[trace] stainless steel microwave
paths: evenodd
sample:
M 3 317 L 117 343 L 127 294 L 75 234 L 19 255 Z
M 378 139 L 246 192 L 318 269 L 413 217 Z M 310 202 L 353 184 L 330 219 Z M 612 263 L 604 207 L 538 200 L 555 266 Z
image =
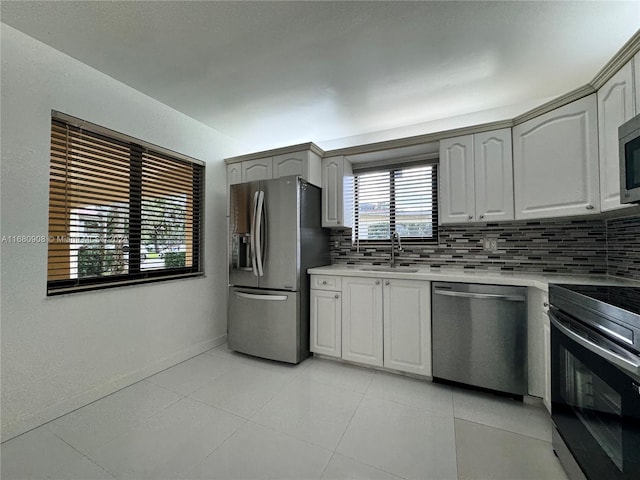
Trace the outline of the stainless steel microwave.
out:
M 619 134 L 620 176 L 620 203 L 640 203 L 640 115 L 638 115 L 621 125 L 618 130 Z

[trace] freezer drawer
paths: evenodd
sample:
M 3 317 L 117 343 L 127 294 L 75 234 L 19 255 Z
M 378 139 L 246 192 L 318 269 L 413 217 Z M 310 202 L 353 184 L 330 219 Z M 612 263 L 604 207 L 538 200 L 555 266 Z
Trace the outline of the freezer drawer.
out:
M 264 358 L 291 363 L 298 363 L 306 356 L 303 347 L 300 319 L 300 292 L 255 289 L 231 287 L 229 293 L 228 320 L 228 345 L 232 350 Z
M 432 337 L 433 377 L 522 396 L 527 393 L 527 343 L 526 288 L 521 287 L 435 282 L 432 285 Z

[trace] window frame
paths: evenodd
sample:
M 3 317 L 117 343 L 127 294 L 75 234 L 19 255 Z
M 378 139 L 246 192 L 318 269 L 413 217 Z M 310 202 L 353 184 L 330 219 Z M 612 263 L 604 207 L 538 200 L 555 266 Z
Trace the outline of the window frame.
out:
M 391 245 L 391 239 L 363 239 L 359 237 L 360 223 L 360 217 L 358 191 L 359 175 L 367 173 L 388 173 L 389 177 L 389 229 L 390 233 L 394 232 L 397 221 L 396 208 L 397 208 L 396 185 L 397 172 L 419 167 L 431 167 L 432 217 L 431 221 L 432 233 L 431 238 L 401 236 L 401 244 L 412 245 L 438 245 L 438 161 L 430 159 L 405 163 L 400 162 L 390 164 L 370 166 L 364 166 L 360 168 L 354 168 L 354 224 L 352 230 L 352 244 L 371 247 L 380 246 L 387 246 Z
M 205 180 L 206 174 L 204 162 L 195 159 L 60 112 L 52 110 L 51 117 L 50 143 L 52 148 L 50 159 L 48 213 L 49 241 L 47 255 L 47 296 L 57 295 L 163 281 L 204 276 L 204 238 Z M 73 251 L 79 257 L 78 253 L 82 247 L 74 248 L 79 243 L 70 241 L 74 234 L 70 229 L 65 232 L 67 238 L 60 243 L 68 246 L 69 271 L 67 279 L 51 279 L 52 261 L 65 255 L 52 254 L 52 242 L 57 242 L 61 237 L 52 238 L 51 231 L 60 227 L 60 221 L 52 219 L 52 194 L 54 157 L 53 153 L 53 139 L 54 125 L 64 126 L 77 132 L 86 132 L 93 138 L 121 145 L 129 151 L 128 175 L 122 175 L 123 186 L 128 184 L 129 190 L 126 219 L 121 225 L 126 225 L 127 235 L 126 249 L 127 259 L 127 272 L 122 273 L 72 278 Z M 185 201 L 185 215 L 185 229 L 190 225 L 190 241 L 185 244 L 185 248 L 191 252 L 190 265 L 158 268 L 142 268 L 142 251 L 144 246 L 141 237 L 141 230 L 144 223 L 142 216 L 143 192 L 151 184 L 141 177 L 146 154 L 147 162 L 155 160 L 166 161 L 161 165 L 180 169 L 180 164 L 187 165 L 191 172 L 192 182 Z M 62 211 L 65 218 L 72 215 L 74 210 L 82 210 L 65 204 Z M 171 184 L 176 178 L 168 173 L 161 181 Z M 63 191 L 67 192 L 75 185 L 64 180 Z M 105 274 L 109 270 L 101 270 Z

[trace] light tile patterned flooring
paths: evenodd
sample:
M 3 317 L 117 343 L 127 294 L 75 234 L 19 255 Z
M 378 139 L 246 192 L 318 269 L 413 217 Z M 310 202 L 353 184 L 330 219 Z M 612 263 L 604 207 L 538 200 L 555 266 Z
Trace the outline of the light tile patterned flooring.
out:
M 239 479 L 349 479 L 356 480 L 429 479 L 567 479 L 552 451 L 550 418 L 544 409 L 507 399 L 312 357 L 295 367 L 236 354 L 221 346 L 173 367 L 2 444 L 2 480 L 45 479 Z

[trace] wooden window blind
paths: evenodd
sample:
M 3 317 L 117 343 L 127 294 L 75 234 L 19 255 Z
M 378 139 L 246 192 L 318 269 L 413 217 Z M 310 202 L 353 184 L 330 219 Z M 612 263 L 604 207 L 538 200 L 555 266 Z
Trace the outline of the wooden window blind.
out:
M 49 295 L 201 274 L 202 201 L 203 197 L 204 166 L 151 149 L 143 143 L 99 127 L 78 126 L 54 117 L 51 126 L 48 265 L 47 288 Z
M 437 164 L 411 165 L 397 166 L 379 170 L 357 172 L 354 177 L 355 203 L 355 224 L 353 230 L 354 242 L 381 243 L 388 244 L 392 232 L 398 232 L 403 242 L 437 243 Z

